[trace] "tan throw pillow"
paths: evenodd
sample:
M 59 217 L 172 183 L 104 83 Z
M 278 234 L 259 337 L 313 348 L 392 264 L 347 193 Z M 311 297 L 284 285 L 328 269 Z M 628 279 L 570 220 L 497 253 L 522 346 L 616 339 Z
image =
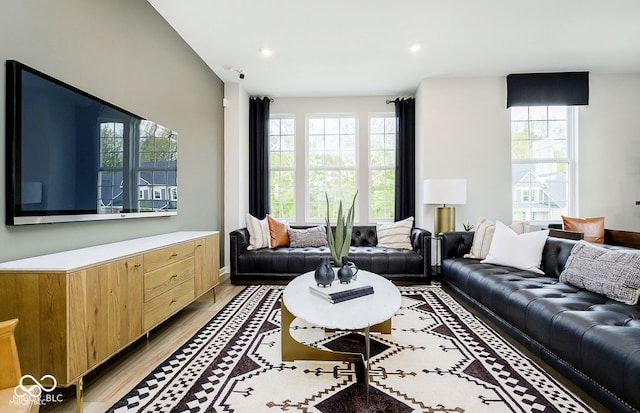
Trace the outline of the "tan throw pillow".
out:
M 495 229 L 495 223 L 484 217 L 480 217 L 477 222 L 471 249 L 469 254 L 465 254 L 463 258 L 481 259 L 485 259 L 490 249 Z M 513 223 L 509 227 L 517 234 L 522 234 L 528 232 L 531 224 L 527 221 Z
M 413 225 L 414 217 L 410 217 L 403 220 L 391 223 L 386 223 L 378 224 L 376 229 L 377 235 L 377 246 L 382 247 L 404 249 L 413 249 L 410 239 L 411 230 Z
M 598 217 L 582 218 L 562 216 L 564 230 L 579 232 L 584 234 L 584 240 L 589 242 L 598 243 L 604 243 L 604 217 Z
M 279 221 L 272 217 L 267 214 L 267 219 L 268 223 L 270 240 L 270 247 L 273 248 L 281 247 L 285 246 L 289 246 L 288 223 Z
M 246 215 L 246 226 L 250 236 L 249 239 L 250 244 L 246 249 L 251 250 L 269 247 L 269 229 L 266 216 L 264 219 L 260 220 L 248 213 Z

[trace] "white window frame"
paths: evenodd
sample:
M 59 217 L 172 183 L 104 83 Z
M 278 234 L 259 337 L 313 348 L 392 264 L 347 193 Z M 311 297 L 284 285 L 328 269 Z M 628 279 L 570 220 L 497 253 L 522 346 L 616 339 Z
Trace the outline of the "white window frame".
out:
M 293 175 L 293 217 L 282 217 L 272 211 L 271 199 L 269 200 L 270 204 L 270 211 L 276 218 L 287 219 L 291 221 L 296 222 L 297 213 L 296 212 L 298 199 L 297 186 L 297 165 L 296 161 L 298 148 L 296 132 L 297 126 L 297 121 L 295 115 L 291 114 L 275 114 L 270 116 L 269 121 L 274 120 L 283 120 L 285 119 L 293 121 L 293 145 L 294 143 L 293 153 L 294 163 L 292 167 L 285 167 L 281 166 L 277 167 L 273 167 L 269 161 L 269 177 L 272 171 L 290 171 Z M 269 135 L 269 159 L 271 153 L 270 142 L 272 134 L 270 130 Z M 271 187 L 271 182 L 268 183 Z M 277 136 L 282 136 L 282 134 Z
M 358 113 L 314 113 L 305 115 L 305 136 L 304 140 L 305 152 L 305 186 L 305 201 L 305 222 L 310 223 L 325 223 L 324 218 L 310 218 L 311 207 L 310 202 L 310 194 L 309 175 L 312 170 L 353 170 L 355 175 L 355 189 L 359 190 L 358 184 L 360 159 L 359 154 L 360 143 L 359 117 Z M 355 123 L 355 147 L 354 149 L 355 163 L 353 168 L 339 167 L 319 168 L 321 167 L 310 167 L 309 162 L 309 123 L 311 119 L 326 119 L 331 118 L 353 119 Z M 359 219 L 358 207 L 359 202 L 356 198 L 355 213 L 354 221 L 358 223 Z M 348 208 L 351 200 L 343 200 L 343 207 Z M 332 216 L 332 223 L 336 216 Z
M 369 195 L 368 212 L 369 220 L 379 222 L 394 222 L 394 217 L 395 199 L 393 200 L 394 204 L 392 207 L 391 216 L 389 217 L 375 217 L 373 213 L 373 203 L 371 189 L 373 184 L 372 175 L 373 171 L 380 170 L 393 170 L 395 178 L 396 163 L 392 167 L 380 166 L 372 166 L 372 154 L 371 141 L 372 137 L 371 122 L 373 118 L 379 118 L 388 119 L 393 119 L 395 124 L 394 139 L 397 135 L 397 120 L 394 112 L 378 112 L 378 113 L 369 113 L 367 127 L 368 125 L 367 143 L 368 169 L 367 174 Z M 396 145 L 394 148 L 394 157 L 398 148 Z M 384 136 L 388 135 L 385 131 Z
M 548 158 L 533 158 L 515 159 L 511 152 L 511 164 L 526 164 L 563 163 L 567 163 L 568 194 L 566 215 L 574 216 L 578 216 L 578 207 L 577 202 L 578 198 L 577 171 L 577 159 L 578 131 L 577 127 L 578 123 L 578 108 L 575 106 L 567 106 L 567 157 L 562 159 Z M 536 224 L 545 226 L 551 223 L 555 223 L 562 222 L 556 219 L 536 220 L 533 219 L 533 213 L 530 220 Z M 516 192 L 520 192 L 523 198 L 522 191 L 515 191 L 512 185 L 511 192 L 512 216 L 514 215 L 513 206 L 516 196 Z M 510 126 L 513 122 L 513 116 L 510 114 Z M 539 194 L 535 194 L 536 198 L 544 198 Z M 561 106 L 563 105 L 550 105 L 546 107 Z M 514 139 L 510 131 L 510 140 Z M 532 122 L 529 118 L 528 122 Z

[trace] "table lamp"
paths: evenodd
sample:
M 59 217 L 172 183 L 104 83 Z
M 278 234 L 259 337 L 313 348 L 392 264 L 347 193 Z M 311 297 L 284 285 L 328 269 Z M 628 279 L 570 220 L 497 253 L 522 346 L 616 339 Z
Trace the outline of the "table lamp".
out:
M 428 179 L 424 181 L 424 204 L 441 204 L 442 206 L 436 208 L 435 225 L 435 237 L 442 232 L 450 232 L 455 231 L 455 209 L 446 205 L 448 204 L 466 204 L 466 179 Z

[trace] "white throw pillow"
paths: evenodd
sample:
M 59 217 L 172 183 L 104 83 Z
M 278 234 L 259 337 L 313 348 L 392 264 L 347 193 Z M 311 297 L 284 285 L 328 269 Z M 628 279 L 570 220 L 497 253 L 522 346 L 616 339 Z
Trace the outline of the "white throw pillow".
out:
M 489 251 L 486 258 L 480 262 L 507 266 L 530 271 L 540 274 L 545 274 L 540 268 L 542 253 L 547 239 L 549 231 L 547 230 L 536 231 L 522 234 L 518 234 L 500 221 L 496 221 L 495 230 Z
M 465 254 L 463 258 L 482 259 L 486 258 L 491 245 L 495 230 L 495 223 L 481 216 L 478 220 L 475 231 L 471 249 L 469 254 Z M 527 221 L 519 222 L 514 223 L 509 227 L 517 234 L 522 234 L 528 232 L 531 224 Z
M 376 233 L 377 231 L 377 246 L 382 247 L 404 249 L 413 249 L 410 239 L 411 230 L 413 226 L 414 217 L 410 217 L 403 220 L 392 223 L 382 223 L 377 224 Z
M 270 236 L 268 224 L 268 221 L 266 217 L 262 220 L 260 220 L 248 213 L 246 215 L 246 225 L 249 232 L 250 238 L 249 240 L 250 244 L 247 248 L 249 250 L 264 248 L 270 247 Z

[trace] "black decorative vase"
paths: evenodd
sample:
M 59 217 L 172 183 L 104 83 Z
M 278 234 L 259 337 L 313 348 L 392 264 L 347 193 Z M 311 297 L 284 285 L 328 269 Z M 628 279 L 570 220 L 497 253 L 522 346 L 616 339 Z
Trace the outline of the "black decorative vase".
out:
M 318 265 L 316 268 L 314 276 L 316 282 L 318 286 L 326 287 L 331 285 L 335 277 L 335 274 L 331 265 L 331 261 L 329 257 L 321 257 Z
M 344 256 L 342 259 L 342 265 L 338 271 L 337 275 L 340 283 L 344 284 L 348 284 L 354 277 L 358 270 L 355 265 L 348 262 L 348 257 Z M 355 273 L 352 268 L 352 267 L 355 268 Z

